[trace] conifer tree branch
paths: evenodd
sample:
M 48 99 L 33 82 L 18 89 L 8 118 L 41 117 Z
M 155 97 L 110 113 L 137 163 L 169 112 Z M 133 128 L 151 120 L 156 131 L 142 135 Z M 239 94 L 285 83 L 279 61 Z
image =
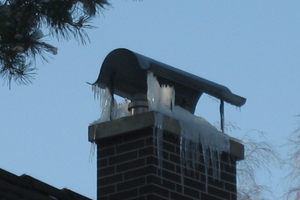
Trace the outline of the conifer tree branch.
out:
M 110 4 L 105 0 L 5 0 L 7 1 L 0 0 L 0 75 L 10 87 L 12 80 L 19 84 L 26 84 L 31 83 L 34 76 L 34 65 L 36 56 L 40 56 L 43 60 L 47 61 L 47 54 L 57 55 L 57 48 L 43 41 L 44 35 L 42 31 L 42 27 L 50 32 L 50 35 L 63 40 L 75 39 L 83 44 L 90 41 L 88 35 L 85 30 L 93 27 L 88 24 L 101 10 L 106 8 Z

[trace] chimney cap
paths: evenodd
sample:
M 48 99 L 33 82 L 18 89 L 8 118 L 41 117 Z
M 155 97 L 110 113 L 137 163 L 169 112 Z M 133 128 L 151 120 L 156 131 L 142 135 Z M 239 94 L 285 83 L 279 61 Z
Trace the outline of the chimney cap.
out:
M 239 107 L 245 104 L 246 99 L 233 93 L 226 87 L 178 69 L 144 56 L 124 48 L 114 50 L 108 54 L 102 64 L 99 76 L 94 84 L 102 88 L 109 88 L 112 93 L 128 99 L 132 100 L 136 94 L 147 94 L 147 76 L 148 72 L 153 72 L 161 85 L 169 85 L 175 87 L 175 104 L 180 106 L 193 113 L 194 113 L 197 103 L 202 93 L 206 93 L 219 99 Z

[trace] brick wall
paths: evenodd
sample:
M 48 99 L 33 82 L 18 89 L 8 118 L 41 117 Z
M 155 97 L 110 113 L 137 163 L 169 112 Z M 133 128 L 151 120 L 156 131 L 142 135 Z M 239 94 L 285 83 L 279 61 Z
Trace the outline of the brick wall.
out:
M 163 131 L 162 167 L 159 167 L 156 145 L 156 137 L 151 126 L 140 130 L 133 131 L 129 133 L 123 133 L 108 137 L 100 138 L 96 140 L 97 146 L 97 164 L 98 168 L 97 175 L 97 192 L 98 200 L 165 200 L 169 199 L 180 200 L 193 200 L 197 199 L 208 200 L 222 200 L 220 199 L 232 200 L 236 200 L 236 164 L 235 157 L 231 156 L 224 152 L 221 160 L 221 176 L 219 180 L 213 178 L 212 168 L 208 168 L 208 172 L 206 176 L 203 158 L 200 159 L 200 163 L 197 163 L 196 170 L 192 170 L 182 169 L 180 158 L 180 151 L 178 135 L 167 131 Z M 184 170 L 184 175 L 181 174 Z

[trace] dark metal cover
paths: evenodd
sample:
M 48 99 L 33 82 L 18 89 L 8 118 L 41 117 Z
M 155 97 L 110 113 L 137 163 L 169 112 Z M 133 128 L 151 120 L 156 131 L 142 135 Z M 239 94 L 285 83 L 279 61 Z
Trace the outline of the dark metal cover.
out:
M 175 104 L 180 106 L 194 113 L 198 101 L 202 93 L 206 93 L 219 99 L 239 107 L 245 104 L 246 99 L 240 96 L 234 94 L 226 87 L 178 69 L 126 49 L 121 48 L 114 50 L 107 55 L 101 67 L 100 73 L 97 80 L 94 84 L 97 84 L 99 87 L 104 88 L 108 87 L 112 93 L 131 100 L 132 100 L 135 94 L 147 94 L 147 76 L 148 72 L 154 73 L 161 85 L 169 85 L 174 87 L 176 96 L 175 99 Z

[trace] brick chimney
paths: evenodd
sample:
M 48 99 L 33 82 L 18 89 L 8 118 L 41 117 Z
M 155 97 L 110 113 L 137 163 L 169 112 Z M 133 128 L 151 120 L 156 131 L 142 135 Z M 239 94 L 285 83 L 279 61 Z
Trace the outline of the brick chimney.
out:
M 228 88 L 181 71 L 125 49 L 117 49 L 110 53 L 104 61 L 99 77 L 94 86 L 109 89 L 111 98 L 102 99 L 102 115 L 100 119 L 89 126 L 89 141 L 97 144 L 97 200 L 179 200 L 183 199 L 188 200 L 200 199 L 205 200 L 237 200 L 236 174 L 236 161 L 243 159 L 244 153 L 244 147 L 241 142 L 213 128 L 203 119 L 193 115 L 196 104 L 202 93 L 207 93 L 220 99 L 221 103 L 221 124 L 223 124 L 223 100 L 240 107 L 246 100 L 230 92 Z M 164 84 L 169 85 L 170 96 L 166 96 L 167 100 L 160 97 L 165 95 L 165 89 L 156 95 L 149 94 L 149 72 L 154 73 L 157 77 L 160 87 Z M 122 105 L 123 111 L 118 112 L 114 108 L 118 106 L 113 100 L 113 93 L 131 100 L 129 107 L 131 115 L 125 111 L 127 104 Z M 168 105 L 163 102 L 166 101 L 174 101 Z M 147 98 L 150 104 L 148 110 Z M 158 102 L 155 98 L 159 98 Z

